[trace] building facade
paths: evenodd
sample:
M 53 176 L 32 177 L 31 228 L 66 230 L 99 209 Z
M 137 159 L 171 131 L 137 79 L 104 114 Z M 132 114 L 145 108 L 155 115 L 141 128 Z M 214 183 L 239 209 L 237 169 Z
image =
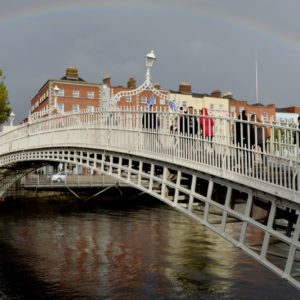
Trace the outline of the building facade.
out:
M 47 115 L 53 111 L 60 112 L 77 112 L 84 110 L 93 111 L 100 106 L 101 96 L 101 88 L 99 83 L 95 83 L 87 82 L 80 77 L 79 77 L 77 68 L 67 68 L 65 76 L 59 79 L 49 79 L 40 89 L 31 101 L 30 115 L 40 114 L 41 115 Z

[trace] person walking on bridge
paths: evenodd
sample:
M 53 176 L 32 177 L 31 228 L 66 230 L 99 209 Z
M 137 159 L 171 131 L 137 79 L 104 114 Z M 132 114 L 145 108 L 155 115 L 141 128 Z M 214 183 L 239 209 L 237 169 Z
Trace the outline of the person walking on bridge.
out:
M 208 110 L 207 108 L 203 108 L 199 111 L 201 116 L 200 116 L 199 120 L 201 131 L 201 135 L 202 137 L 211 141 L 214 136 L 214 121 L 212 117 L 208 115 Z
M 248 126 L 246 122 L 240 122 L 243 121 L 247 121 L 248 120 L 247 115 L 245 110 L 243 110 L 241 114 L 241 115 L 237 116 L 239 117 L 237 118 L 242 121 L 240 121 L 236 121 L 235 133 L 236 139 L 236 144 L 240 146 L 241 147 L 247 147 L 248 143 L 248 132 L 247 128 Z
M 157 112 L 153 109 L 154 100 L 150 101 L 148 99 L 147 106 L 147 110 L 144 114 L 143 112 L 142 121 L 142 126 L 144 133 L 145 131 L 144 138 L 144 142 L 145 140 L 144 146 L 146 150 L 152 150 L 152 151 L 159 145 L 157 133 L 159 126 L 159 120 L 157 116 Z M 150 98 L 150 100 L 152 99 L 154 98 Z

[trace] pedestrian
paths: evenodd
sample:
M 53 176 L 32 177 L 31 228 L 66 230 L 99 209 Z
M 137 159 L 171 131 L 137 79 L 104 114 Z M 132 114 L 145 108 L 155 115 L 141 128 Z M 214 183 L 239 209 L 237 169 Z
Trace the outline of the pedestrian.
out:
M 249 145 L 250 143 L 250 148 L 256 148 L 257 150 L 257 146 L 259 143 L 259 141 L 262 142 L 262 128 L 256 124 L 256 115 L 254 114 L 252 114 L 250 118 L 250 120 L 252 123 L 250 125 L 250 138 Z
M 248 144 L 248 132 L 247 128 L 248 126 L 246 121 L 248 120 L 245 109 L 243 110 L 241 114 L 238 117 L 238 119 L 242 121 L 237 121 L 236 122 L 236 129 L 235 127 L 236 133 L 236 144 L 242 147 L 247 146 Z M 243 121 L 245 122 L 240 122 Z
M 201 130 L 201 135 L 202 137 L 211 141 L 214 136 L 214 122 L 213 118 L 209 116 L 207 108 L 203 108 L 199 111 L 200 113 L 200 115 L 199 122 Z
M 188 109 L 187 121 L 188 129 L 188 133 L 190 136 L 194 136 L 198 134 L 198 127 L 199 127 L 197 118 L 196 117 L 194 114 L 194 110 L 192 106 L 189 106 Z
M 188 126 L 187 122 L 186 113 L 183 109 L 183 107 L 180 107 L 178 117 L 176 118 L 177 124 L 176 128 L 174 132 L 181 135 L 186 135 L 188 132 Z
M 147 110 L 144 114 L 143 112 L 142 121 L 142 126 L 144 133 L 144 144 L 145 150 L 155 151 L 156 147 L 159 146 L 159 139 L 158 135 L 159 121 L 156 111 L 153 110 L 153 105 L 149 105 L 147 106 Z
M 247 168 L 249 155 L 248 151 L 244 148 L 248 148 L 248 126 L 247 119 L 248 121 L 247 115 L 245 110 L 243 110 L 241 114 L 238 116 L 238 120 L 236 120 L 235 129 L 235 133 L 236 147 L 237 145 L 236 151 L 236 155 L 235 159 L 237 168 L 241 168 L 240 172 L 244 173 L 248 172 Z M 250 131 L 249 134 L 250 136 Z

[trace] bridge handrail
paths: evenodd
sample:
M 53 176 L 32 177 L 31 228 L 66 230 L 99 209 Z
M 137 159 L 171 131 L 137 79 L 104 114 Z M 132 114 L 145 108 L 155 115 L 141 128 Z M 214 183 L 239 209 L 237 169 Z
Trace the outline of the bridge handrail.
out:
M 291 124 L 284 124 L 276 122 L 262 122 L 241 120 L 233 116 L 218 112 L 212 112 L 210 116 L 190 115 L 180 112 L 166 111 L 136 110 L 129 107 L 125 109 L 87 111 L 83 111 L 76 113 L 67 113 L 49 116 L 14 127 L 10 131 L 0 134 L 0 156 L 19 150 L 23 147 L 26 149 L 24 142 L 28 138 L 37 136 L 41 137 L 45 134 L 57 135 L 59 131 L 82 130 L 90 130 L 95 133 L 104 135 L 106 139 L 101 140 L 101 146 L 109 146 L 126 151 L 132 151 L 138 149 L 140 153 L 177 158 L 220 169 L 225 169 L 236 174 L 253 178 L 259 181 L 267 182 L 278 185 L 289 190 L 300 191 L 300 182 L 299 178 L 300 168 L 300 130 Z M 203 122 L 203 128 L 196 134 L 192 131 L 186 131 L 184 119 L 191 120 L 192 125 L 198 124 L 200 130 L 200 117 L 208 122 Z M 205 136 L 206 129 L 204 124 L 209 124 L 209 119 L 214 121 L 214 137 Z M 145 128 L 145 118 L 143 123 L 143 117 L 153 118 L 153 120 L 148 119 L 148 124 L 152 123 L 151 128 Z M 132 140 L 127 143 L 125 136 Z M 239 129 L 241 133 L 239 138 L 237 134 Z

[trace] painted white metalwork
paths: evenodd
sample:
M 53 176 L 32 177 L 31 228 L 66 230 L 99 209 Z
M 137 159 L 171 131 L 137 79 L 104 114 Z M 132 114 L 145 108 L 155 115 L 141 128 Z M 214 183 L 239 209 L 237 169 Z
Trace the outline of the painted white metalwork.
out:
M 0 169 L 23 162 L 62 162 L 87 167 L 98 173 L 109 175 L 130 185 L 150 194 L 191 217 L 243 250 L 267 267 L 299 288 L 300 258 L 299 228 L 300 224 L 300 168 L 299 129 L 290 126 L 270 122 L 262 123 L 220 116 L 193 116 L 165 111 L 137 111 L 129 108 L 122 110 L 70 113 L 50 116 L 17 126 L 13 129 L 0 135 Z M 197 133 L 184 127 L 202 118 L 212 117 L 214 123 L 226 129 L 215 132 L 214 138 L 204 137 L 205 127 Z M 193 122 L 181 122 L 186 119 Z M 148 127 L 144 124 L 153 124 Z
M 150 71 L 156 59 L 156 57 L 153 50 L 151 52 L 146 55 L 146 71 L 145 80 L 140 86 L 135 89 L 131 90 L 127 90 L 121 91 L 116 94 L 112 97 L 112 108 L 115 109 L 117 104 L 120 100 L 120 98 L 128 96 L 135 96 L 146 90 L 149 90 L 154 94 L 160 98 L 165 100 L 167 103 L 171 100 L 170 99 L 168 95 L 160 92 L 159 90 L 155 88 L 151 82 L 151 73 Z
M 73 113 L 51 116 L 18 126 L 10 131 L 0 135 L 0 166 L 5 164 L 3 154 L 35 148 L 43 148 L 77 146 L 97 148 L 101 147 L 126 153 L 130 152 L 139 155 L 177 163 L 224 178 L 230 179 L 287 199 L 292 201 L 299 202 L 299 161 L 300 151 L 298 146 L 299 140 L 299 130 L 278 124 L 250 122 L 237 119 L 222 117 L 213 117 L 214 122 L 225 128 L 227 132 L 215 133 L 212 141 L 200 134 L 194 135 L 193 132 L 184 133 L 187 128 L 181 128 L 181 119 L 189 116 L 166 111 L 156 112 L 150 112 L 149 118 L 156 115 L 157 129 L 143 128 L 142 119 L 148 112 L 138 111 L 126 109 L 110 111 L 108 115 L 107 111 Z M 244 125 L 245 132 L 241 131 L 242 145 L 237 142 L 237 128 Z M 262 129 L 262 143 L 258 143 L 258 129 Z M 254 145 L 249 140 L 249 135 L 253 135 Z M 194 122 L 205 116 L 195 116 Z M 268 138 L 264 132 L 268 129 Z M 243 134 L 248 136 L 247 142 Z

